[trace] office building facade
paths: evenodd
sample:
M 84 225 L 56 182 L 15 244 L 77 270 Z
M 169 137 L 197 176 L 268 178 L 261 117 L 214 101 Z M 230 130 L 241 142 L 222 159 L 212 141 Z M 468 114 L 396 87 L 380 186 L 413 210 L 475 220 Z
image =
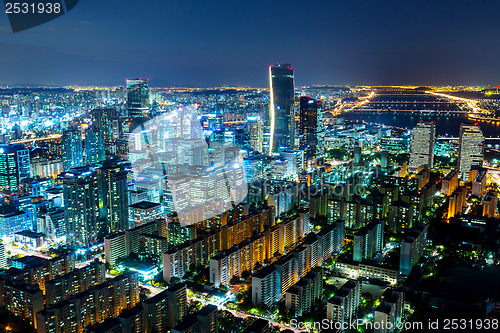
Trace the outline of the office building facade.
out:
M 269 67 L 269 74 L 270 96 L 269 107 L 270 129 L 270 142 L 269 155 L 277 153 L 283 149 L 293 149 L 295 145 L 295 130 L 294 83 L 294 72 L 290 64 L 277 64 Z
M 321 159 L 324 154 L 324 130 L 322 106 L 321 101 L 315 100 L 307 96 L 302 96 L 300 99 L 300 111 L 299 116 L 300 118 L 298 134 L 300 138 L 300 148 L 304 150 L 306 159 L 310 160 L 314 158 Z
M 128 114 L 129 118 L 142 117 L 149 117 L 149 96 L 148 79 L 126 79 L 127 93 L 127 104 Z
M 422 167 L 425 167 L 430 170 L 433 165 L 434 154 L 435 138 L 435 122 L 420 122 L 413 128 L 410 143 L 410 157 L 409 164 L 410 170 L 415 171 Z
M 484 136 L 479 126 L 466 124 L 461 124 L 460 129 L 459 145 L 458 168 L 460 175 L 463 180 L 468 180 L 468 174 L 472 167 L 477 166 L 482 166 L 484 158 Z

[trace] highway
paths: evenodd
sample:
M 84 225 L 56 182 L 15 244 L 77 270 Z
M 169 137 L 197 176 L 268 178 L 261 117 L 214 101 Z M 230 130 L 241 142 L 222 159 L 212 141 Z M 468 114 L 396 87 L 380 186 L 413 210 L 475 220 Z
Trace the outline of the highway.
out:
M 479 101 L 473 99 L 469 99 L 455 96 L 442 93 L 432 92 L 427 92 L 427 93 L 435 96 L 444 97 L 452 100 L 466 103 L 468 107 L 472 110 L 473 113 L 477 113 L 488 112 L 487 110 L 482 109 L 478 106 L 479 102 Z
M 18 247 L 14 246 L 13 246 L 9 243 L 4 243 L 5 250 L 10 252 L 15 255 L 20 254 L 24 256 L 34 256 L 46 259 L 52 259 L 52 257 L 42 254 L 39 252 L 24 250 Z
M 370 99 L 376 94 L 373 90 L 368 96 L 364 97 L 360 97 L 360 101 L 359 101 L 355 103 L 348 103 L 342 104 L 332 110 L 325 110 L 330 112 L 335 116 L 336 116 L 343 112 L 347 112 L 352 111 L 356 108 L 360 107 L 368 103 L 369 103 Z
M 294 332 L 303 332 L 299 330 L 276 322 L 274 320 L 267 317 L 250 314 L 237 311 L 228 308 L 222 304 L 217 303 L 213 302 L 209 302 L 205 300 L 198 297 L 192 297 L 189 299 L 193 299 L 205 305 L 209 304 L 217 306 L 219 310 L 225 310 L 229 312 L 233 315 L 237 317 L 244 318 L 250 318 L 263 319 L 268 321 L 274 326 L 276 326 L 282 329 L 286 329 L 290 330 Z
M 473 114 L 471 116 L 476 113 L 487 113 L 488 111 L 480 108 L 478 100 L 464 98 L 442 93 L 434 92 L 429 91 L 425 93 L 430 94 L 439 97 L 443 97 L 457 102 L 461 102 L 466 104 Z M 355 109 L 367 104 L 370 100 L 376 93 L 372 91 L 368 96 L 361 98 L 359 102 L 354 103 L 350 103 L 342 104 L 336 108 L 330 111 L 333 115 L 337 115 L 343 112 L 355 111 Z M 446 111 L 448 110 L 441 111 L 429 110 L 430 112 L 435 113 L 469 113 L 465 111 Z M 406 112 L 425 112 L 428 110 L 391 110 L 389 111 Z M 374 109 L 364 109 L 360 110 L 357 110 L 357 112 L 361 112 L 366 111 L 366 112 L 375 111 L 379 112 L 382 110 Z
M 29 139 L 20 140 L 12 141 L 11 143 L 15 144 L 24 143 L 31 143 L 35 141 L 43 141 L 56 139 L 61 138 L 62 135 L 60 134 L 53 134 L 46 137 L 35 138 Z

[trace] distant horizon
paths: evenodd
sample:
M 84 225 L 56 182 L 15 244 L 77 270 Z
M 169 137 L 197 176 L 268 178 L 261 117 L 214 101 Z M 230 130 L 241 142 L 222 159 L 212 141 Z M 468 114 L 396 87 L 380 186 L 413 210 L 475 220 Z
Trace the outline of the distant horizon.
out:
M 377 84 L 370 84 L 366 83 L 362 84 L 354 84 L 346 83 L 342 84 L 338 83 L 310 83 L 304 84 L 295 82 L 295 88 L 320 87 L 327 87 L 331 88 L 336 87 L 394 87 L 402 87 L 406 88 L 415 87 L 449 87 L 490 88 L 492 89 L 500 87 L 490 83 L 480 84 L 421 84 L 415 83 L 401 84 L 397 83 Z M 63 84 L 41 83 L 6 83 L 0 82 L 0 88 L 35 88 L 52 87 L 56 88 L 73 87 L 101 87 L 105 88 L 126 87 L 126 79 L 124 79 L 122 83 L 117 82 L 97 83 L 69 83 Z M 159 82 L 166 82 L 160 79 L 152 79 L 148 78 L 150 82 L 148 86 L 151 88 L 187 88 L 191 89 L 216 88 L 237 88 L 260 89 L 269 89 L 269 86 L 260 86 L 244 84 L 215 84 L 211 85 L 185 84 L 179 84 L 175 83 L 169 84 L 159 84 Z

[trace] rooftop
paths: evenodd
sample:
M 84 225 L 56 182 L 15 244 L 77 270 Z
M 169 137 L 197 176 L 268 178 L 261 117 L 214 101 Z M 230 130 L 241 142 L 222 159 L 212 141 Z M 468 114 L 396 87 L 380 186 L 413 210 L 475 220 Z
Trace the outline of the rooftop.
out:
M 46 263 L 49 260 L 40 257 L 34 256 L 26 256 L 21 258 L 15 259 L 16 262 L 21 263 L 26 267 L 36 267 Z
M 135 204 L 130 205 L 129 207 L 133 209 L 150 209 L 155 208 L 160 206 L 160 204 L 152 202 L 146 201 L 142 201 Z
M 197 315 L 204 317 L 205 317 L 217 311 L 218 307 L 215 305 L 210 304 L 203 307 L 203 308 L 198 311 Z
M 182 283 L 179 283 L 175 284 L 171 286 L 167 289 L 170 292 L 176 292 L 181 290 L 186 287 L 186 285 Z
M 39 238 L 44 236 L 44 234 L 42 233 L 36 233 L 30 230 L 26 230 L 19 232 L 15 233 L 15 235 L 24 236 L 24 237 L 33 238 Z

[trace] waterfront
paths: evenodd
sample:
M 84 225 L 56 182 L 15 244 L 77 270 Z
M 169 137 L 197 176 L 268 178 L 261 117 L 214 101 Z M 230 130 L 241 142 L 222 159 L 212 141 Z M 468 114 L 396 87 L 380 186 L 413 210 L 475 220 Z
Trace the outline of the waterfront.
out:
M 458 137 L 461 123 L 476 123 L 463 114 L 454 114 L 449 116 L 437 115 L 420 115 L 409 113 L 386 112 L 382 113 L 351 112 L 342 114 L 340 117 L 346 120 L 355 121 L 363 121 L 381 124 L 403 128 L 410 130 L 420 121 L 436 121 L 436 134 L 439 136 L 447 136 Z M 500 122 L 477 121 L 479 124 L 484 134 L 485 138 L 492 137 L 500 137 Z

